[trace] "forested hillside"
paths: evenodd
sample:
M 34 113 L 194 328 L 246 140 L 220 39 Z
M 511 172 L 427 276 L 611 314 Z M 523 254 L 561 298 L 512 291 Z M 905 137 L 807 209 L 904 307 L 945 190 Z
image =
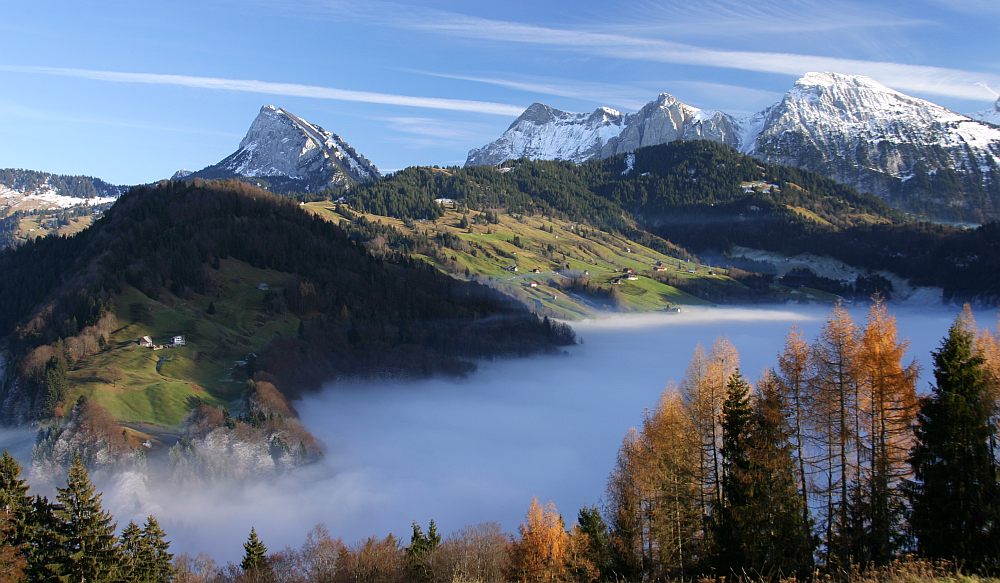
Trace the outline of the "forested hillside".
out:
M 448 278 L 422 263 L 391 252 L 373 258 L 339 227 L 302 211 L 298 204 L 244 184 L 195 181 L 134 188 L 91 228 L 71 238 L 48 237 L 0 254 L 0 294 L 7 299 L 0 308 L 0 325 L 17 365 L 17 379 L 6 386 L 3 402 L 7 417 L 34 418 L 78 415 L 77 399 L 84 396 L 119 420 L 165 425 L 176 424 L 201 405 L 232 408 L 235 413 L 248 407 L 244 379 L 273 382 L 288 395 L 341 375 L 460 373 L 472 369 L 471 358 L 529 354 L 573 341 L 571 330 L 539 319 L 517 303 L 485 287 Z M 136 345 L 144 335 L 160 346 L 180 335 L 181 344 L 155 358 L 153 349 Z
M 878 199 L 811 172 L 755 160 L 719 143 L 691 140 L 639 149 L 634 153 L 576 165 L 568 162 L 518 160 L 497 167 L 443 168 L 410 168 L 348 194 L 350 205 L 365 212 L 410 219 L 439 217 L 443 211 L 436 199 L 452 199 L 462 207 L 481 211 L 501 209 L 517 213 L 549 215 L 586 223 L 641 240 L 644 231 L 695 251 L 726 251 L 732 244 L 789 254 L 810 253 L 835 257 L 864 269 L 893 271 L 920 284 L 943 287 L 947 299 L 993 301 L 999 296 L 995 277 L 998 255 L 987 250 L 1000 243 L 995 225 L 972 230 L 917 222 L 895 211 Z

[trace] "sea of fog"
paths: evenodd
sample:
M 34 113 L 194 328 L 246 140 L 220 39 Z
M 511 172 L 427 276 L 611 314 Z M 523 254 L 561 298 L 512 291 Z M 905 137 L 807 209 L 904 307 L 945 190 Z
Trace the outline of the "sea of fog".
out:
M 668 382 L 680 380 L 697 343 L 709 348 L 716 338 L 725 335 L 739 350 L 744 374 L 753 380 L 773 364 L 791 326 L 798 326 L 813 339 L 830 310 L 822 307 L 783 306 L 775 307 L 690 309 L 681 314 L 617 315 L 573 324 L 581 343 L 561 355 L 483 363 L 477 372 L 462 380 L 437 379 L 412 382 L 357 382 L 332 384 L 295 404 L 305 424 L 328 447 L 324 461 L 278 478 L 185 489 L 151 483 L 132 473 L 102 481 L 105 502 L 121 523 L 153 511 L 162 521 L 177 552 L 207 552 L 219 560 L 237 560 L 250 527 L 254 525 L 272 550 L 301 544 L 308 530 L 320 522 L 348 542 L 391 532 L 407 541 L 411 521 L 427 522 L 432 517 L 446 534 L 473 523 L 495 521 L 514 533 L 532 498 L 554 501 L 569 523 L 582 505 L 599 504 L 618 448 L 628 428 L 640 424 L 644 410 L 654 406 Z M 921 364 L 920 391 L 927 391 L 930 378 L 930 352 L 937 347 L 956 314 L 956 307 L 894 308 L 901 336 L 911 342 L 910 356 Z M 994 315 L 981 314 L 982 325 L 995 323 Z M 860 323 L 866 308 L 851 309 Z

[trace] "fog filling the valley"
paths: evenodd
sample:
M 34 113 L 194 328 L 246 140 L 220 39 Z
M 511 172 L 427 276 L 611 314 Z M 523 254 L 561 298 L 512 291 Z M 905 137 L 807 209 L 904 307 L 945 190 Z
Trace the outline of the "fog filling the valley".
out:
M 444 380 L 339 383 L 295 403 L 304 423 L 328 447 L 324 461 L 288 475 L 256 481 L 183 489 L 152 483 L 132 473 L 101 481 L 106 506 L 122 524 L 151 512 L 161 519 L 176 552 L 206 552 L 221 561 L 238 559 L 249 528 L 254 525 L 271 550 L 300 545 L 309 530 L 319 522 L 348 543 L 393 532 L 407 543 L 410 522 L 434 519 L 445 534 L 478 522 L 497 521 L 509 532 L 515 532 L 533 496 L 555 502 L 569 525 L 582 505 L 600 503 L 618 448 L 628 428 L 640 424 L 644 410 L 655 406 L 667 382 L 680 380 L 697 343 L 708 349 L 717 337 L 725 336 L 739 349 L 743 374 L 755 381 L 765 368 L 774 366 L 790 326 L 797 325 L 811 341 L 830 312 L 826 307 L 685 309 L 683 314 L 624 315 L 573 324 L 582 343 L 564 355 L 483 363 L 478 371 L 464 380 Z M 931 378 L 930 351 L 937 348 L 958 309 L 937 307 L 890 308 L 898 320 L 900 336 L 912 342 L 908 358 L 916 358 L 922 368 L 918 391 L 927 392 Z M 995 313 L 979 313 L 980 326 L 996 326 Z M 863 325 L 866 307 L 850 308 L 859 326 Z

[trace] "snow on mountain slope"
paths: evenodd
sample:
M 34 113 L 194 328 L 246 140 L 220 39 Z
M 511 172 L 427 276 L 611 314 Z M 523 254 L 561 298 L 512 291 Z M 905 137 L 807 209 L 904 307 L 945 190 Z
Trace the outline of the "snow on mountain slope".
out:
M 998 98 L 992 108 L 973 113 L 969 117 L 988 123 L 995 125 L 1000 126 L 1000 98 Z
M 1000 217 L 1000 128 L 953 112 L 941 106 L 900 93 L 867 77 L 832 73 L 806 73 L 778 103 L 746 118 L 736 118 L 722 112 L 699 110 L 665 93 L 635 113 L 600 117 L 601 108 L 591 114 L 567 113 L 534 103 L 498 140 L 470 152 L 466 165 L 496 164 L 521 157 L 582 161 L 630 152 L 636 149 L 680 139 L 707 139 L 724 143 L 759 158 L 816 171 L 862 190 L 877 194 L 900 208 L 951 219 L 980 220 Z M 983 112 L 982 119 L 1000 119 L 1000 101 L 991 112 Z
M 765 160 L 798 166 L 821 173 L 862 190 L 879 194 L 900 207 L 945 216 L 976 218 L 995 215 L 1000 209 L 1000 130 L 927 101 L 902 94 L 867 77 L 826 73 L 808 73 L 796 82 L 780 103 L 768 110 L 750 153 Z
M 45 211 L 87 206 L 95 206 L 112 203 L 124 192 L 125 187 L 115 186 L 95 178 L 80 176 L 67 176 L 35 171 L 15 169 L 0 169 L 0 216 L 5 216 L 16 211 Z
M 640 147 L 659 144 L 679 139 L 711 139 L 738 146 L 739 140 L 735 119 L 721 112 L 700 110 L 681 102 L 671 95 L 664 93 L 635 113 L 625 115 L 609 107 L 602 107 L 589 114 L 569 113 L 538 103 L 531 105 L 504 133 L 499 139 L 469 153 L 466 165 L 497 165 L 507 160 L 520 158 L 569 160 L 578 163 L 593 158 L 602 158 L 632 151 Z
M 366 182 L 377 179 L 380 175 L 377 168 L 339 136 L 273 105 L 267 105 L 262 108 L 235 152 L 217 164 L 188 175 L 192 177 L 213 178 L 240 177 L 245 178 L 259 178 L 275 191 L 318 191 L 337 186 L 347 187 L 356 182 Z
M 513 122 L 499 139 L 481 148 L 470 151 L 466 165 L 494 165 L 510 159 L 525 157 L 536 159 L 555 159 L 581 162 L 600 155 L 603 147 L 610 139 L 619 135 L 623 128 L 623 117 L 621 113 L 611 108 L 602 107 L 589 114 L 577 114 L 561 111 L 536 102 Z
M 630 152 L 641 147 L 656 145 L 680 139 L 705 139 L 722 142 L 739 148 L 739 135 L 736 122 L 733 117 L 719 111 L 701 110 L 684 103 L 668 93 L 664 93 L 635 113 L 625 116 L 625 126 L 621 134 L 609 140 L 602 149 L 601 156 L 605 157 Z

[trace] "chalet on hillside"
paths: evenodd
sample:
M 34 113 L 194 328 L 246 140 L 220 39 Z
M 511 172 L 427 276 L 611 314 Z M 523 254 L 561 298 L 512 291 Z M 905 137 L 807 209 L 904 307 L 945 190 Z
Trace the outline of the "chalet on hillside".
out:
M 178 335 L 171 338 L 171 346 L 178 347 L 185 346 L 186 343 L 184 335 Z
M 150 336 L 147 335 L 142 337 L 137 340 L 137 344 L 142 347 L 149 348 L 153 348 L 154 344 Z

